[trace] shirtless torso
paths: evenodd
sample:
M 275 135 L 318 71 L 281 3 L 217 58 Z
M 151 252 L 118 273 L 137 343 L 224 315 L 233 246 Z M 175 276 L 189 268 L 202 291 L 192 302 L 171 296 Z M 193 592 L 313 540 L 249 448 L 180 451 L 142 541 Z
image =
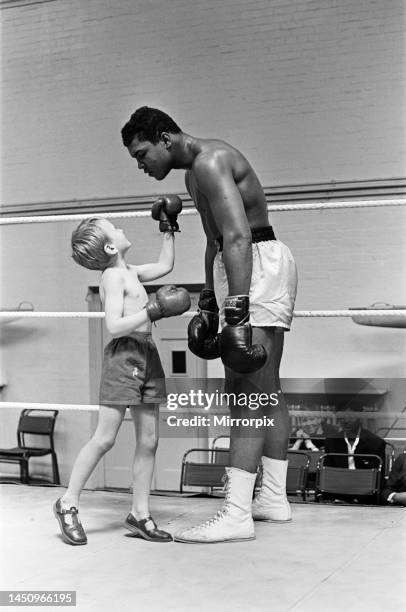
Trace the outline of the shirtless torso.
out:
M 215 238 L 221 234 L 224 228 L 219 228 L 216 219 L 215 201 L 210 196 L 210 173 L 205 174 L 205 167 L 211 167 L 215 170 L 222 182 L 225 197 L 235 196 L 232 191 L 237 190 L 243 206 L 249 227 L 254 228 L 268 225 L 268 219 L 266 198 L 258 178 L 248 161 L 239 151 L 223 141 L 207 139 L 196 139 L 195 143 L 196 149 L 196 156 L 192 166 L 185 174 L 185 181 L 186 187 L 196 206 L 202 219 L 203 225 L 208 238 Z
M 148 299 L 147 293 L 138 276 L 137 270 L 137 266 L 127 264 L 126 268 L 108 268 L 103 272 L 100 287 L 100 296 L 103 306 L 105 306 L 106 296 L 106 289 L 112 276 L 116 277 L 115 280 L 120 281 L 114 285 L 119 284 L 122 288 L 122 316 L 125 317 L 138 313 L 143 309 Z M 147 322 L 138 327 L 137 330 L 142 332 L 148 330 L 149 323 Z

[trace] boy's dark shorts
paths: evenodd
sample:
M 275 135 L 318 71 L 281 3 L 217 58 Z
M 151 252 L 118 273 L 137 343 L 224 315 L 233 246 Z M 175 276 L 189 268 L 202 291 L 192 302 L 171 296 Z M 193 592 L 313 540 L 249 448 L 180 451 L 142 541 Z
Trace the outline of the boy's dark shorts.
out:
M 131 335 L 114 339 L 108 343 L 104 350 L 104 355 L 101 378 L 99 401 L 100 405 L 137 405 L 145 403 L 161 403 L 166 402 L 166 395 L 165 376 L 157 349 L 150 333 L 146 332 L 133 332 Z

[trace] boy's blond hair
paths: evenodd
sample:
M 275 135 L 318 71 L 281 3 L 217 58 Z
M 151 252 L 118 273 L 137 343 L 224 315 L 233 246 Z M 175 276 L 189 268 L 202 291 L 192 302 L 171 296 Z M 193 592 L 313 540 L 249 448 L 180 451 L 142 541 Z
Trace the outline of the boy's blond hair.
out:
M 102 271 L 107 268 L 111 261 L 111 256 L 106 253 L 104 249 L 105 245 L 109 243 L 108 237 L 98 223 L 103 218 L 91 218 L 82 221 L 77 228 L 73 231 L 71 240 L 72 252 L 72 257 L 76 263 L 88 269 Z

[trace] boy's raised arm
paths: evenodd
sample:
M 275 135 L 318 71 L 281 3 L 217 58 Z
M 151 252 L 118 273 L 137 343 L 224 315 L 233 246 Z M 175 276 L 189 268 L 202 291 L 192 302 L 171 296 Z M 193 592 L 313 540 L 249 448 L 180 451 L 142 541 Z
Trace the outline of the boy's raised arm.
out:
M 163 276 L 172 271 L 174 264 L 174 237 L 173 233 L 166 232 L 168 233 L 163 233 L 163 240 L 158 262 L 135 266 L 139 279 L 142 282 L 154 280 Z

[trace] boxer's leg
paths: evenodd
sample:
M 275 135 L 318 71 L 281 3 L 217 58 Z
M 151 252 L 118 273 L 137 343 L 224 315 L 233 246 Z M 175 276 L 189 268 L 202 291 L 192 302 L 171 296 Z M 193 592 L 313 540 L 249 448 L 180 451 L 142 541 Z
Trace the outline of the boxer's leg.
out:
M 206 521 L 176 533 L 174 537 L 174 541 L 189 543 L 209 543 L 242 541 L 255 539 L 254 525 L 251 512 L 252 495 L 255 483 L 256 474 L 232 467 L 226 467 L 225 497 L 224 502 L 220 510 Z
M 243 426 L 235 426 L 231 427 L 230 457 L 232 466 L 252 472 L 256 471 L 261 455 L 280 460 L 286 460 L 290 427 L 287 407 L 280 386 L 279 370 L 283 349 L 284 332 L 272 327 L 253 327 L 253 343 L 263 344 L 267 353 L 267 360 L 261 369 L 251 374 L 239 375 L 226 368 L 226 392 L 238 395 L 243 394 L 247 396 L 246 406 L 230 406 L 231 417 L 250 418 L 258 418 L 265 416 L 272 420 L 274 425 L 256 429 Z M 250 399 L 256 394 L 267 394 L 270 399 L 266 405 L 257 409 L 250 407 Z
M 260 328 L 265 334 L 271 338 L 270 344 L 263 338 L 259 337 L 257 341 L 263 342 L 270 358 L 270 362 L 269 366 L 271 375 L 264 381 L 265 388 L 265 392 L 269 394 L 273 393 L 277 393 L 277 403 L 270 402 L 267 414 L 270 418 L 273 418 L 274 426 L 266 429 L 263 452 L 264 456 L 280 460 L 286 460 L 287 454 L 290 430 L 290 420 L 286 401 L 282 392 L 281 387 L 279 370 L 283 352 L 284 338 L 284 332 L 279 328 Z M 268 380 L 269 387 L 266 386 Z
M 283 351 L 284 332 L 277 328 L 254 328 L 254 341 L 263 344 L 267 351 L 268 357 L 265 367 L 265 374 L 260 371 L 262 378 L 257 381 L 263 392 L 277 396 L 276 406 L 272 400 L 266 410 L 266 414 L 273 422 L 273 426 L 266 427 L 264 439 L 262 462 L 262 486 L 253 503 L 252 512 L 254 520 L 263 520 L 279 522 L 287 522 L 291 520 L 291 508 L 286 496 L 287 454 L 290 426 L 288 410 L 280 385 L 279 369 Z
M 229 402 L 231 419 L 241 420 L 231 425 L 230 467 L 226 469 L 226 477 L 225 500 L 223 506 L 217 514 L 206 522 L 175 534 L 175 541 L 203 543 L 250 540 L 255 538 L 251 509 L 252 498 L 258 466 L 264 445 L 266 426 L 258 427 L 246 425 L 252 420 L 261 418 L 270 410 L 268 405 L 263 409 L 253 410 L 252 399 L 257 399 L 260 393 L 269 393 L 269 390 L 278 390 L 273 372 L 274 353 L 276 349 L 273 329 L 254 329 L 254 342 L 265 342 L 269 351 L 267 361 L 262 369 L 254 373 L 240 375 L 226 368 L 226 378 L 225 393 L 229 394 Z M 262 390 L 266 385 L 266 391 Z
M 223 505 L 215 516 L 202 523 L 177 533 L 174 537 L 175 541 L 190 543 L 207 543 L 251 540 L 255 538 L 254 525 L 251 513 L 252 498 L 257 472 L 257 468 L 263 445 L 263 432 L 252 435 L 247 427 L 235 425 L 231 427 L 231 467 L 226 467 L 225 497 Z M 227 370 L 225 392 L 236 396 L 240 394 L 248 398 L 248 391 L 253 387 L 241 376 Z M 230 411 L 231 418 L 249 418 L 253 416 L 247 405 L 230 402 L 232 405 Z
M 263 411 L 252 410 L 249 405 L 251 396 L 258 392 L 256 385 L 251 382 L 252 375 L 239 375 L 226 368 L 225 392 L 229 394 L 231 398 L 237 398 L 237 402 L 230 398 L 228 403 L 230 411 L 231 422 L 230 431 L 230 466 L 253 473 L 257 473 L 258 466 L 263 451 L 265 436 L 265 428 L 261 427 L 257 428 L 248 426 L 244 424 L 247 420 L 262 417 Z

